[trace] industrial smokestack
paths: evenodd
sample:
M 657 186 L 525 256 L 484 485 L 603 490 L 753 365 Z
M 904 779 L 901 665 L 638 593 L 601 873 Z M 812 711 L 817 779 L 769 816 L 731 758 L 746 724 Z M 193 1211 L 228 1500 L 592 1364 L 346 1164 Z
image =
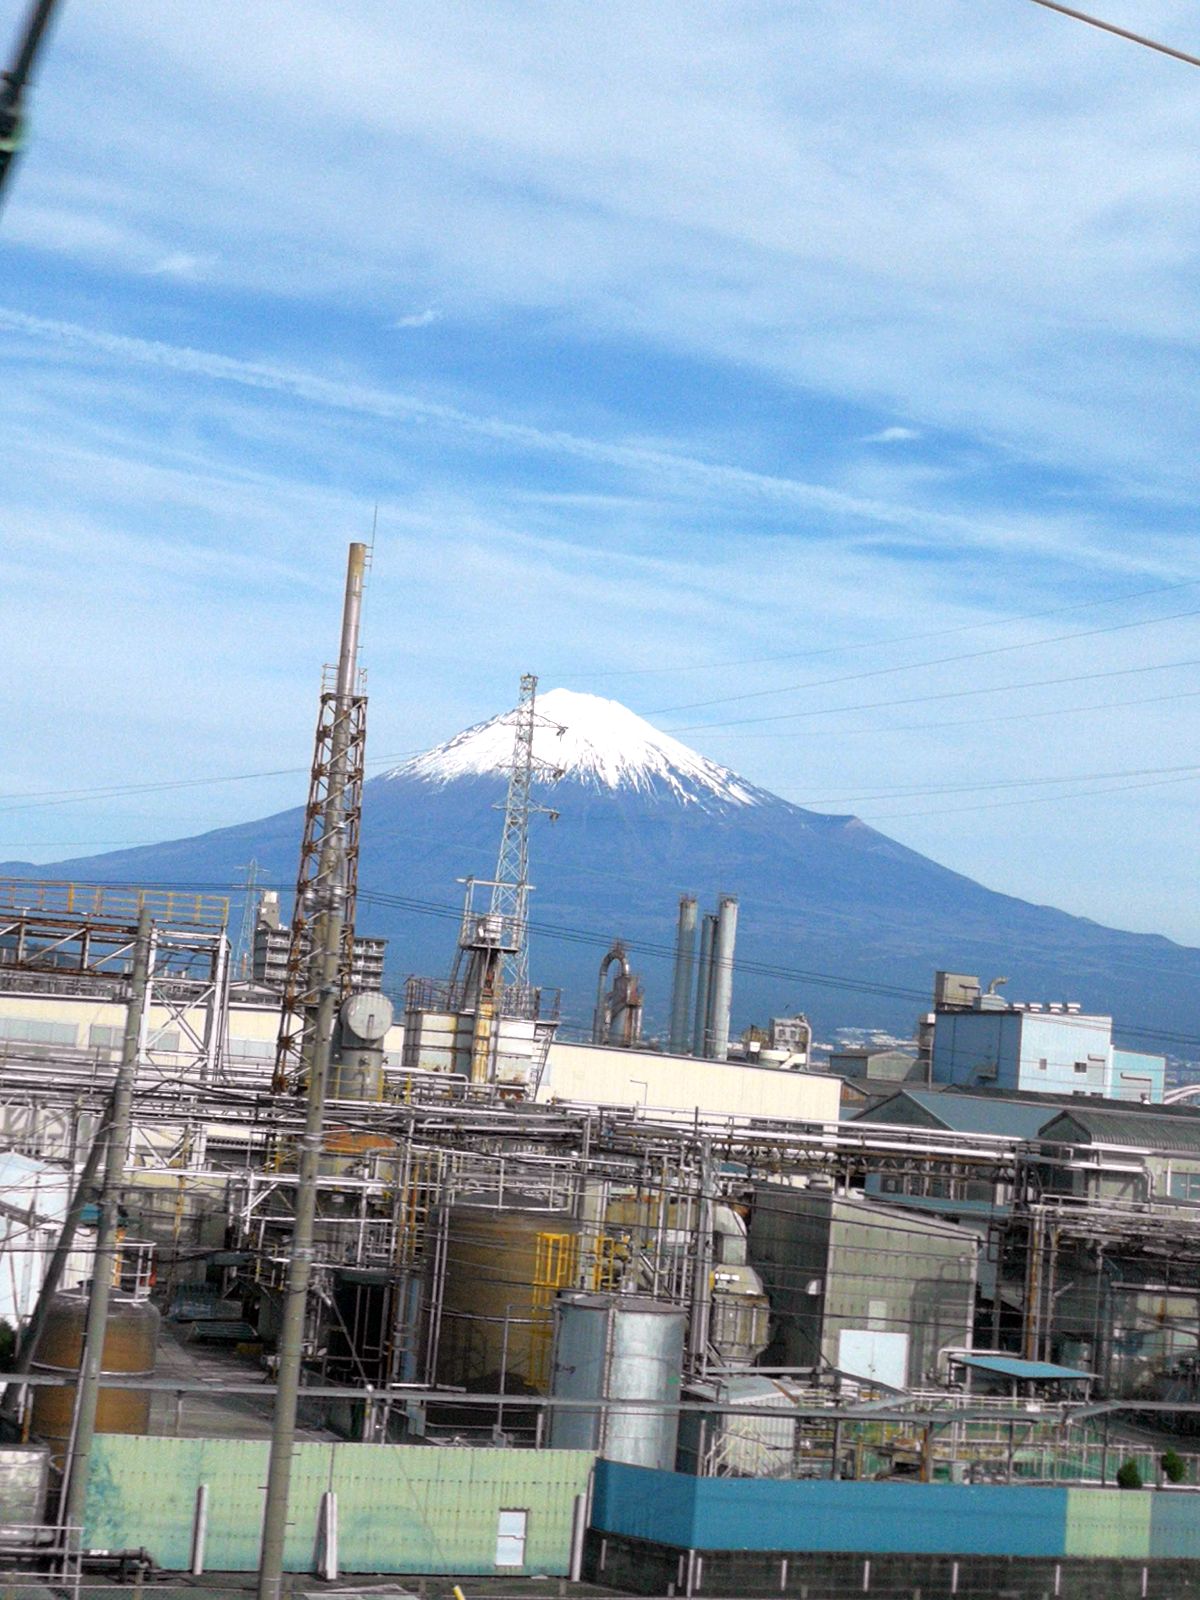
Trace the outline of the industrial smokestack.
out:
M 680 897 L 670 1019 L 669 1049 L 672 1054 L 686 1054 L 689 1044 L 689 1019 L 696 934 L 697 902 L 694 896 L 684 895 Z
M 738 902 L 735 896 L 722 896 L 719 900 L 715 939 L 712 956 L 710 1045 L 707 1054 L 719 1061 L 726 1060 L 728 1053 L 732 994 L 733 964 L 738 912 Z
M 699 957 L 697 963 L 697 975 L 692 1046 L 692 1054 L 699 1056 L 707 1055 L 711 1016 L 710 1009 L 712 966 L 712 957 L 715 941 L 717 917 L 707 913 L 702 921 Z

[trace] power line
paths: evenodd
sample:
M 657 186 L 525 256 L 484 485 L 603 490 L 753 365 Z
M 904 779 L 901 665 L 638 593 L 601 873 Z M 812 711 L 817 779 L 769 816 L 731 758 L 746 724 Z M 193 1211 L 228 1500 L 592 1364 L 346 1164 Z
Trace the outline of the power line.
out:
M 1177 661 L 1039 680 L 970 689 L 946 691 L 882 702 L 872 702 L 840 707 L 812 708 L 801 711 L 689 725 L 664 731 L 674 734 L 742 726 L 766 722 L 791 721 L 815 716 L 830 715 L 849 710 L 853 711 L 911 705 L 1033 688 L 1063 685 L 1200 665 L 1200 658 L 1188 658 Z
M 661 708 L 649 714 L 655 716 L 767 697 L 837 684 L 857 681 L 948 664 L 954 664 L 1047 645 L 1073 641 L 1174 620 L 1189 619 L 1200 615 L 1200 608 L 1166 616 L 1121 622 L 1098 628 L 1032 640 L 1021 641 L 977 651 L 911 663 L 882 667 L 839 677 L 746 692 Z
M 144 783 L 94 786 L 69 790 L 18 792 L 0 795 L 0 800 L 17 800 L 18 804 L 0 806 L 0 813 L 54 806 L 90 800 L 115 798 L 128 794 L 155 793 L 229 782 L 238 782 L 308 773 L 310 769 L 305 766 L 240 773 L 228 773 L 196 778 L 166 780 Z M 367 765 L 387 765 L 405 760 L 425 752 L 416 748 L 399 754 L 366 758 Z
M 1115 785 L 1106 788 L 1083 790 L 1070 794 L 1025 797 L 1021 799 L 979 803 L 965 806 L 948 807 L 916 812 L 876 814 L 876 820 L 898 819 L 905 817 L 923 817 L 953 814 L 957 812 L 1004 808 L 1024 804 L 1041 804 L 1049 802 L 1092 798 L 1090 797 L 1193 781 L 1200 775 L 1200 769 L 1192 768 L 1184 777 L 1160 778 L 1144 782 Z
M 1200 67 L 1200 58 L 1146 36 L 1141 35 L 1095 16 L 1064 5 L 1057 0 L 1033 0 L 1033 3 L 1129 41 L 1187 64 Z
M 879 799 L 932 796 L 1009 788 L 1039 787 L 1049 785 L 1101 781 L 1114 778 L 1141 778 L 1165 775 L 1200 773 L 1200 763 L 1175 766 L 1074 774 L 1054 777 L 1007 780 L 993 779 L 975 783 L 932 786 L 900 786 L 857 795 L 844 795 L 790 802 L 807 807 L 815 805 L 850 804 Z
M 1052 717 L 1059 718 L 1099 712 L 1108 712 L 1147 705 L 1162 704 L 1184 699 L 1200 697 L 1200 689 L 1116 702 L 1108 701 L 1101 704 L 1029 710 L 952 720 L 943 720 L 930 724 L 879 724 L 869 727 L 816 729 L 806 734 L 806 738 L 825 736 L 839 738 L 855 736 L 875 736 L 918 731 L 938 731 L 957 728 L 986 726 L 994 723 Z M 723 738 L 773 738 L 778 736 L 772 733 L 727 733 Z
M 961 633 L 1017 624 L 1080 611 L 1127 603 L 1133 600 L 1195 587 L 1200 578 L 1130 592 L 1104 600 L 1085 601 L 1024 614 L 969 623 L 886 639 L 863 640 L 852 644 L 731 661 L 681 664 L 646 668 L 634 668 L 546 675 L 569 681 L 583 679 L 590 681 L 615 677 L 646 677 L 688 672 L 722 671 L 745 666 L 776 664 L 796 660 L 848 654 L 864 650 L 935 639 L 941 639 Z

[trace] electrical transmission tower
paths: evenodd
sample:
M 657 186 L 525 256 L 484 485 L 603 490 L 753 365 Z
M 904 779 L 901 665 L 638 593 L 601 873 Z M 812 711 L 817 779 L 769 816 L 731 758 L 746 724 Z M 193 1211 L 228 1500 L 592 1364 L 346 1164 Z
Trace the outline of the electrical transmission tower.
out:
M 562 776 L 561 770 L 537 758 L 532 751 L 536 727 L 552 727 L 560 738 L 565 729 L 536 712 L 537 676 L 525 673 L 521 678 L 519 702 L 511 716 L 515 726 L 514 747 L 504 811 L 504 822 L 491 901 L 491 916 L 499 919 L 498 926 L 511 927 L 513 947 L 506 950 L 503 957 L 502 984 L 523 989 L 528 986 L 528 828 L 531 815 L 544 814 L 555 820 L 558 812 L 531 802 L 532 783 L 539 777 L 553 781 Z

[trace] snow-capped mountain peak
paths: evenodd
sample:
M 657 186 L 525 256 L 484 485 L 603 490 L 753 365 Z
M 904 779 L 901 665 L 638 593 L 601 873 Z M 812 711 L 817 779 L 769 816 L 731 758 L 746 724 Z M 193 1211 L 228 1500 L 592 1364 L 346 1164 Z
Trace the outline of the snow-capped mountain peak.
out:
M 563 777 L 600 790 L 625 790 L 672 799 L 682 804 L 760 805 L 768 796 L 728 769 L 705 758 L 655 727 L 615 700 L 556 687 L 537 698 L 533 756 L 546 768 L 561 771 Z M 513 713 L 505 713 L 469 728 L 387 773 L 388 778 L 417 778 L 441 785 L 465 777 L 504 775 L 511 765 L 514 740 Z

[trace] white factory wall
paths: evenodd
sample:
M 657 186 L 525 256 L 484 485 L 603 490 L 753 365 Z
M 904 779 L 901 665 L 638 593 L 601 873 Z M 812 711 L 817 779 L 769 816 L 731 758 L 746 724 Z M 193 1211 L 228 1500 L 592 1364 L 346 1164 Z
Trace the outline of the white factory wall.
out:
M 841 1081 L 838 1077 L 594 1045 L 555 1042 L 551 1047 L 538 1099 L 704 1112 L 716 1114 L 833 1122 L 839 1118 Z
M 0 1051 L 7 1045 L 16 1048 L 24 1044 L 59 1045 L 86 1050 L 102 1050 L 115 1056 L 121 1048 L 126 1010 L 121 1002 L 77 996 L 0 992 Z M 227 1035 L 227 1054 L 242 1063 L 261 1061 L 265 1071 L 273 1064 L 279 1021 L 279 1005 L 254 1005 L 235 1002 L 230 1005 Z M 163 1007 L 150 1007 L 149 1042 L 157 1055 L 169 1054 L 182 1042 L 177 1038 L 178 1026 Z M 384 1044 L 387 1056 L 399 1066 L 404 1030 L 398 1023 L 390 1029 Z M 191 1011 L 186 1014 L 189 1026 L 200 1031 L 203 1019 L 199 1012 Z

